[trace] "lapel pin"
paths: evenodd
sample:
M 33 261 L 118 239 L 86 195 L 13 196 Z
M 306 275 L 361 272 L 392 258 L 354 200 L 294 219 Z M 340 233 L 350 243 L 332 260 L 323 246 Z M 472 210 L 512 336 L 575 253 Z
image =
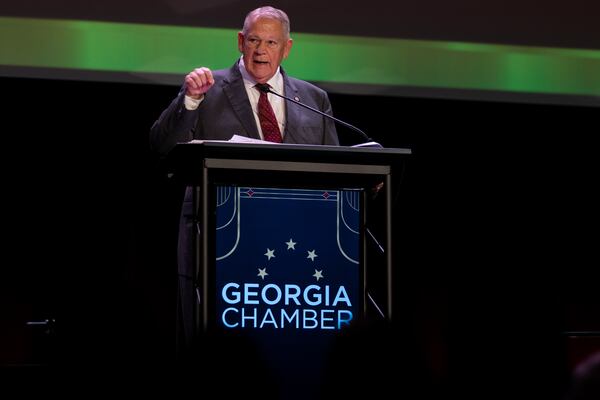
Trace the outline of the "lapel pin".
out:
M 299 102 L 300 100 L 298 96 L 295 96 L 294 99 L 296 102 Z

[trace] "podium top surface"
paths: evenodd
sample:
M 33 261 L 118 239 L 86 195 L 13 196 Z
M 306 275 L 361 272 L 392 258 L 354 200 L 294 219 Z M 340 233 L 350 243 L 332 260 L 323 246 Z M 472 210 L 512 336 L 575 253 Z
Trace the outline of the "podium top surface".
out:
M 194 141 L 186 143 L 180 143 L 167 155 L 168 164 L 175 166 L 185 160 L 195 160 L 208 158 L 281 161 L 300 162 L 335 163 L 374 165 L 393 165 L 404 162 L 406 157 L 411 154 L 411 150 L 406 148 L 381 148 L 311 145 L 256 143 L 238 143 L 223 141 Z

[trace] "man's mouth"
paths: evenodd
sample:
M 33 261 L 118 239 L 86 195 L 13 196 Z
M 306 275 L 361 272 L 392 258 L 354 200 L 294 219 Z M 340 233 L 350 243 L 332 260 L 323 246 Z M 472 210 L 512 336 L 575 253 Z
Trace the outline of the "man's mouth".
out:
M 261 64 L 263 65 L 268 64 L 268 61 L 253 60 L 255 61 L 253 62 L 257 64 Z

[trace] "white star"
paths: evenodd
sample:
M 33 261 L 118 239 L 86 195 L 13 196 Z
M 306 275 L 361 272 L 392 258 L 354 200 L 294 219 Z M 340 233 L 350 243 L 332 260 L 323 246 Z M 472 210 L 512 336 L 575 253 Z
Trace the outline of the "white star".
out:
M 267 248 L 267 251 L 264 255 L 268 257 L 268 261 L 269 260 L 273 257 L 275 257 L 274 252 L 276 250 L 271 250 Z
M 315 269 L 315 274 L 311 275 L 315 277 L 318 282 L 320 278 L 324 278 L 324 276 L 322 274 L 322 270 L 319 270 L 321 271 Z
M 292 238 L 289 238 L 291 239 L 287 242 L 284 243 L 286 243 L 288 247 L 287 248 L 288 250 L 291 249 L 295 250 L 295 246 L 297 243 L 298 242 L 293 242 Z
M 256 275 L 259 276 L 264 280 L 264 277 L 267 275 L 269 275 L 266 271 L 266 267 L 262 269 L 260 268 L 258 268 L 259 273 Z
M 313 251 L 308 251 L 308 256 L 306 257 L 311 259 L 311 261 L 314 261 L 314 258 L 319 256 L 316 254 L 316 250 L 311 250 Z

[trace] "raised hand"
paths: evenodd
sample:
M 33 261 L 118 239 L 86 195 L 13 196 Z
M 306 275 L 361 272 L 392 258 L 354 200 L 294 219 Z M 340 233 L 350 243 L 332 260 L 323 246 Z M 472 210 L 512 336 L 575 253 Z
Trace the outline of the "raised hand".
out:
M 212 73 L 210 69 L 206 67 L 201 67 L 193 70 L 193 71 L 186 75 L 185 79 L 186 91 L 186 95 L 198 100 L 200 98 L 214 85 L 214 79 Z

